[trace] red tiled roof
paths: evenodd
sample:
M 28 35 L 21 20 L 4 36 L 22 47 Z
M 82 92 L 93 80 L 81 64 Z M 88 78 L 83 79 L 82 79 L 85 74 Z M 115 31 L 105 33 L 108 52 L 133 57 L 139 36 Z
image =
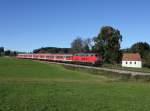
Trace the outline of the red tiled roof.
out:
M 124 53 L 123 56 L 122 60 L 125 61 L 141 61 L 141 57 L 139 53 Z

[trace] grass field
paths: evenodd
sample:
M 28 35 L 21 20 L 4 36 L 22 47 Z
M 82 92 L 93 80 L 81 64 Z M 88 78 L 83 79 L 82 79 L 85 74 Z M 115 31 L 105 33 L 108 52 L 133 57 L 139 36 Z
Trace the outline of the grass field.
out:
M 145 82 L 124 82 L 98 75 L 95 75 L 91 73 L 82 72 L 69 70 L 59 65 L 34 62 L 30 60 L 19 60 L 12 58 L 0 58 L 0 111 L 149 111 L 150 107 L 150 84 Z

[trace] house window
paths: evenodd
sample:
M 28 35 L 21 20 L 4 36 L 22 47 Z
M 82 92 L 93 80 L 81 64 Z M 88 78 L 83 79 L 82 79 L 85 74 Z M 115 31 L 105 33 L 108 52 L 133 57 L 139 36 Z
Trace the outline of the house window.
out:
M 127 61 L 126 64 L 128 63 Z
M 132 64 L 132 62 L 129 63 Z
M 136 62 L 133 63 L 136 64 Z

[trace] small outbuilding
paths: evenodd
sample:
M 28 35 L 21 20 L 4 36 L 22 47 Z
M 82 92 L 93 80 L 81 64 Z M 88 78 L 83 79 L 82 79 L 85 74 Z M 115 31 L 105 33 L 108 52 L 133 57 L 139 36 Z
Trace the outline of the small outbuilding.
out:
M 124 53 L 122 59 L 122 67 L 131 67 L 138 68 L 142 68 L 142 61 L 141 57 L 139 53 Z

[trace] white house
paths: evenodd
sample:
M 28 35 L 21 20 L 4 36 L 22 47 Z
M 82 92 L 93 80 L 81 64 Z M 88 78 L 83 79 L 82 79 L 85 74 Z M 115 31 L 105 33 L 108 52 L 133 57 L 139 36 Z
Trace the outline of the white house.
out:
M 124 53 L 122 59 L 122 67 L 131 67 L 138 68 L 142 68 L 142 62 L 141 57 L 139 53 Z

